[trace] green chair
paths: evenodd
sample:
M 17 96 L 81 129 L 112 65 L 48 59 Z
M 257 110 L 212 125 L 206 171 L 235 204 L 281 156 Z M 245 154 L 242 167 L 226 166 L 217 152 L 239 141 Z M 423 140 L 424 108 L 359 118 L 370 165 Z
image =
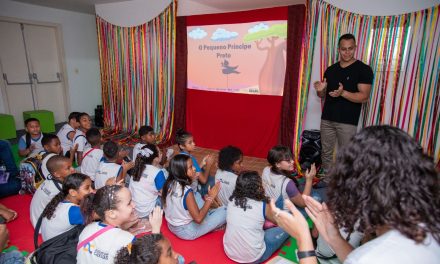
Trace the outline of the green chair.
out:
M 35 118 L 39 120 L 40 121 L 41 131 L 45 133 L 51 133 L 55 132 L 55 125 L 54 116 L 53 112 L 46 110 L 35 110 L 33 111 L 27 111 L 23 112 L 23 119 L 25 120 L 29 118 Z
M 14 117 L 12 115 L 4 114 L 0 114 L 0 128 L 1 126 L 0 133 L 0 139 L 15 139 L 16 137 L 16 129 Z

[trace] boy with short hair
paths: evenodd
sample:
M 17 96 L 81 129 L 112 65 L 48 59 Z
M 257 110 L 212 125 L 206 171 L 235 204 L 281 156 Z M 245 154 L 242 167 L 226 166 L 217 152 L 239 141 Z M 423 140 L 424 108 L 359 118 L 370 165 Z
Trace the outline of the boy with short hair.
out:
M 79 167 L 80 166 L 81 166 L 84 150 L 89 147 L 90 147 L 90 145 L 87 141 L 86 136 L 87 131 L 92 127 L 92 124 L 90 116 L 86 113 L 79 113 L 78 118 L 80 125 L 79 129 L 77 129 L 73 140 L 73 145 L 78 144 L 76 155 L 76 161 Z
M 58 131 L 57 135 L 61 143 L 61 144 L 63 151 L 63 155 L 70 157 L 71 154 L 70 151 L 73 146 L 73 141 L 76 131 L 76 129 L 78 129 L 80 125 L 79 121 L 78 116 L 81 113 L 77 112 L 71 112 L 68 117 L 68 122 Z
M 24 157 L 29 157 L 34 156 L 45 150 L 42 145 L 41 141 L 43 137 L 43 133 L 41 133 L 39 120 L 35 118 L 29 118 L 25 120 L 25 126 L 26 134 L 22 136 L 19 140 L 18 144 L 19 152 L 19 156 Z
M 62 189 L 62 184 L 67 176 L 75 172 L 70 159 L 66 157 L 60 155 L 56 155 L 47 160 L 47 168 L 50 174 L 44 182 L 39 186 L 32 199 L 30 207 L 30 215 L 32 224 L 34 228 L 40 216 L 44 209 L 54 196 L 56 196 Z
M 128 170 L 134 167 L 134 162 L 128 162 L 122 161 L 122 165 L 116 164 L 119 158 L 119 154 L 120 150 L 118 145 L 113 141 L 109 141 L 104 144 L 103 149 L 104 156 L 99 165 L 95 178 L 95 188 L 98 189 L 104 186 L 109 179 L 115 178 L 114 183 L 124 182 Z
M 85 149 L 84 152 L 82 161 L 81 166 L 81 173 L 89 176 L 94 183 L 95 177 L 101 160 L 103 156 L 103 151 L 101 148 L 101 134 L 98 128 L 92 128 L 86 132 L 86 138 L 91 147 Z
M 141 126 L 139 129 L 138 133 L 141 140 L 141 141 L 134 146 L 133 151 L 133 156 L 132 160 L 135 161 L 138 153 L 139 153 L 143 146 L 145 146 L 147 144 L 155 144 L 155 139 L 156 139 L 155 135 L 154 130 L 151 126 Z
M 45 179 L 49 176 L 49 172 L 47 168 L 47 161 L 52 157 L 56 155 L 60 155 L 62 152 L 61 144 L 59 138 L 55 135 L 51 134 L 47 134 L 43 136 L 42 143 L 44 150 L 43 159 L 41 163 L 41 171 Z

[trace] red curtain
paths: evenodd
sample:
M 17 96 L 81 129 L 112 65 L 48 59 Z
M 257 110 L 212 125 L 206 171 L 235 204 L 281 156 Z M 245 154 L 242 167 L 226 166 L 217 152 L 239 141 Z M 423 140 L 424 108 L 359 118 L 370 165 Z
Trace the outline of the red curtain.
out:
M 294 113 L 298 80 L 301 41 L 304 24 L 305 7 L 301 5 L 290 7 L 281 7 L 223 14 L 205 15 L 186 17 L 186 25 L 183 31 L 184 22 L 178 20 L 177 32 L 182 38 L 187 26 L 242 23 L 258 21 L 279 20 L 295 18 L 293 23 L 288 22 L 287 59 L 286 79 L 283 97 L 277 96 L 254 95 L 212 92 L 188 89 L 182 84 L 186 82 L 186 61 L 176 61 L 176 75 L 185 74 L 185 76 L 176 77 L 176 94 L 175 111 L 182 107 L 182 102 L 185 98 L 181 91 L 186 91 L 186 111 L 182 114 L 175 112 L 175 123 L 174 130 L 183 126 L 182 121 L 183 116 L 186 115 L 186 129 L 192 133 L 198 146 L 209 148 L 219 149 L 227 145 L 234 145 L 242 149 L 245 155 L 265 158 L 271 147 L 281 142 L 289 146 L 293 143 L 293 135 Z M 179 58 L 179 52 L 183 52 L 179 59 L 187 58 L 186 41 L 179 38 L 176 57 Z M 298 28 L 292 31 L 291 27 Z M 290 65 L 295 62 L 299 65 Z M 177 94 L 181 94 L 180 99 Z

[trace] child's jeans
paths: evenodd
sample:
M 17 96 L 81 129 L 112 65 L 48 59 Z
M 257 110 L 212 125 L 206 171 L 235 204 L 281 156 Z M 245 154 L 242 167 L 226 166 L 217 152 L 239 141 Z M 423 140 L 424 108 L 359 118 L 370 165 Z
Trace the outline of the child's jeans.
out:
M 25 259 L 23 255 L 18 251 L 16 250 L 5 253 L 0 253 L 0 264 L 20 264 L 24 263 Z
M 285 241 L 289 238 L 289 234 L 279 227 L 274 227 L 265 230 L 264 241 L 266 246 L 266 250 L 260 258 L 260 259 L 252 263 L 261 263 L 268 259 L 274 252 L 280 248 Z
M 197 224 L 194 220 L 188 224 L 181 226 L 173 226 L 168 223 L 168 226 L 171 232 L 175 234 L 178 237 L 185 240 L 193 240 L 206 234 L 220 227 L 226 223 L 226 208 L 227 207 L 223 206 L 216 209 L 211 209 L 205 217 L 205 218 L 201 224 Z
M 199 184 L 199 190 L 198 190 L 202 196 L 202 197 L 207 194 L 208 194 L 208 188 L 210 187 L 212 188 L 215 184 L 215 176 L 208 176 L 208 180 L 206 184 Z

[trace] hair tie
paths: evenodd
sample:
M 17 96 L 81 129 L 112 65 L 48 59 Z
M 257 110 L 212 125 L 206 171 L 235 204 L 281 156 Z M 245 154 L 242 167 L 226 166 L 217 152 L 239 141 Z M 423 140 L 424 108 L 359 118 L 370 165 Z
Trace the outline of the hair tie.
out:
M 139 153 L 143 156 L 147 158 L 148 158 L 154 153 L 151 149 L 147 148 L 143 148 L 145 149 L 141 149 Z

